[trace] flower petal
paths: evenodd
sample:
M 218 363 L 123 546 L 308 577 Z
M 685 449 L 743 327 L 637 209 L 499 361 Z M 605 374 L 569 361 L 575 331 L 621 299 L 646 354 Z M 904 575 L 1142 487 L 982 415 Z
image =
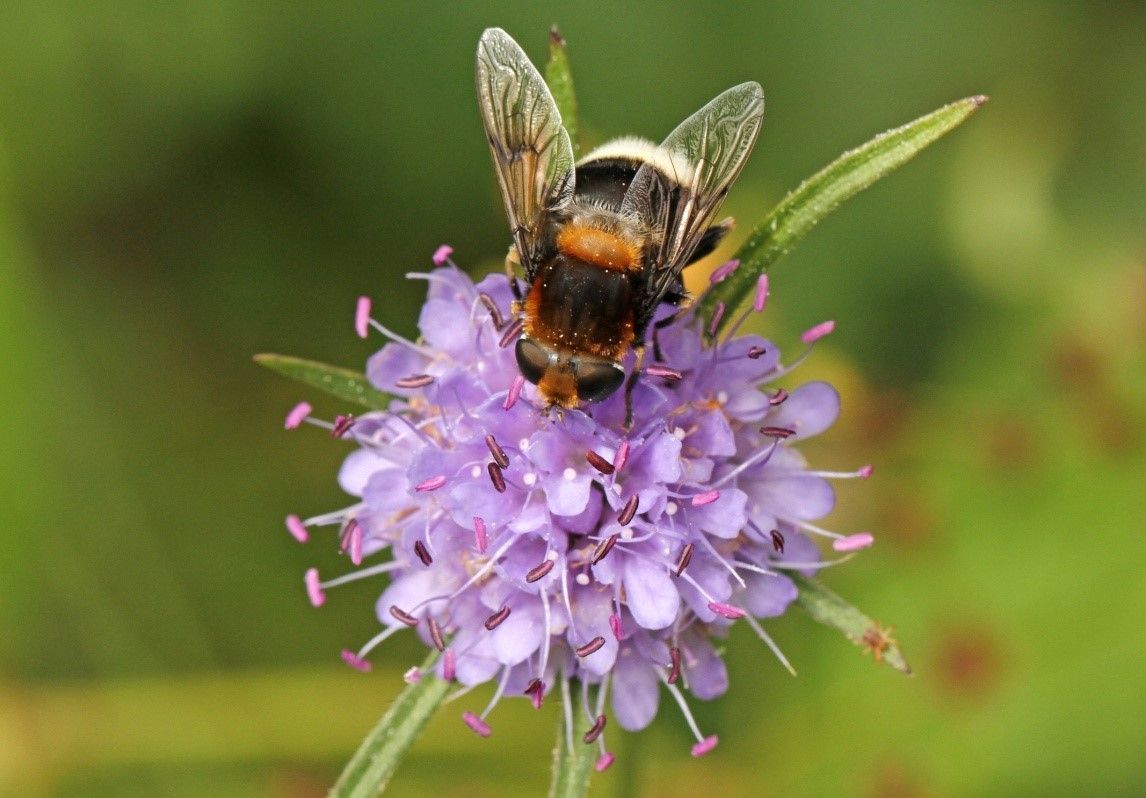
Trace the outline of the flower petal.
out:
M 667 627 L 676 619 L 680 604 L 680 597 L 676 587 L 663 565 L 641 559 L 636 556 L 627 556 L 624 565 L 623 583 L 629 609 L 638 624 L 647 629 L 661 629 Z

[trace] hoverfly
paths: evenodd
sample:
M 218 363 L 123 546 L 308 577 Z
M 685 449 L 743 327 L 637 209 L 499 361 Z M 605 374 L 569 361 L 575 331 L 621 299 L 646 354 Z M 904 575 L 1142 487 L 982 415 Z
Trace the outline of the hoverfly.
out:
M 632 348 L 637 360 L 626 387 L 626 428 L 632 424 L 631 391 L 643 366 L 646 332 L 661 303 L 679 304 L 684 298 L 681 270 L 712 251 L 732 226 L 732 219 L 713 224 L 714 216 L 754 146 L 763 118 L 764 98 L 759 83 L 747 82 L 726 90 L 679 125 L 660 145 L 633 136 L 602 144 L 575 164 L 571 141 L 547 84 L 516 42 L 503 30 L 491 27 L 480 36 L 476 58 L 476 81 L 481 113 L 513 238 L 507 267 L 517 300 L 514 310 L 523 328 L 514 353 L 522 375 L 537 386 L 549 408 L 570 408 L 609 397 L 626 381 L 622 360 Z M 523 295 L 513 270 L 519 262 L 528 288 Z

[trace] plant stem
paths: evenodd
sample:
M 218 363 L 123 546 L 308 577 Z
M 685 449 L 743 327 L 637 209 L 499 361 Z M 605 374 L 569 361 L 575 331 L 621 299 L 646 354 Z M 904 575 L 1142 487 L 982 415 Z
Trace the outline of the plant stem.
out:
M 432 668 L 439 655 L 437 651 L 432 651 L 420 668 L 423 677 L 417 682 L 406 687 L 354 754 L 329 794 L 330 798 L 366 798 L 380 794 L 385 788 L 404 755 L 444 699 L 451 684 L 432 674 Z
M 597 745 L 584 743 L 582 738 L 592 725 L 592 720 L 578 708 L 573 710 L 572 750 L 568 744 L 568 737 L 564 721 L 558 724 L 557 736 L 553 758 L 553 773 L 549 794 L 550 798 L 582 798 L 588 794 L 589 786 L 597 751 Z M 565 691 L 568 692 L 568 682 L 563 685 Z

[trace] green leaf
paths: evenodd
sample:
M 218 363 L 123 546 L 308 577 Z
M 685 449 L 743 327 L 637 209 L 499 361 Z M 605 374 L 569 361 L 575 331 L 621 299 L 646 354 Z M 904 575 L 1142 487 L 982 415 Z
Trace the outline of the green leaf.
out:
M 376 410 L 387 408 L 391 399 L 388 395 L 373 388 L 362 373 L 323 363 L 290 356 L 266 353 L 254 356 L 255 362 L 285 376 L 324 391 L 338 398 Z
M 754 291 L 758 277 L 789 251 L 822 219 L 832 212 L 839 204 L 905 163 L 922 150 L 962 123 L 988 99 L 984 96 L 974 96 L 954 102 L 898 128 L 883 133 L 861 146 L 845 153 L 787 195 L 752 233 L 734 257 L 742 263 L 733 274 L 710 289 L 699 304 L 698 316 L 710 319 L 718 303 L 723 303 L 726 311 L 715 334 L 733 319 L 732 311 Z
M 451 684 L 430 673 L 439 654 L 433 650 L 420 667 L 423 676 L 419 681 L 406 687 L 389 710 L 366 738 L 346 766 L 329 794 L 330 798 L 365 798 L 378 795 L 384 790 L 404 755 L 428 721 L 443 701 Z
M 553 754 L 552 775 L 549 794 L 549 798 L 581 798 L 588 795 L 589 787 L 597 752 L 597 746 L 583 742 L 584 735 L 592 727 L 592 721 L 585 712 L 574 710 L 573 715 L 572 748 L 569 747 L 564 722 L 558 724 L 557 738 Z M 569 688 L 567 680 L 561 685 L 567 694 Z M 566 694 L 565 701 L 570 700 Z
M 811 615 L 814 620 L 843 632 L 846 637 L 866 652 L 870 651 L 877 662 L 882 662 L 903 673 L 911 675 L 912 671 L 902 654 L 897 643 L 891 636 L 891 629 L 877 623 L 816 580 L 792 572 L 787 574 L 796 584 L 799 590 L 797 603 Z
M 578 109 L 566 47 L 566 42 L 557 27 L 553 25 L 549 32 L 549 52 L 545 70 L 545 78 L 559 110 L 563 124 L 571 140 L 575 156 L 579 153 L 578 130 Z

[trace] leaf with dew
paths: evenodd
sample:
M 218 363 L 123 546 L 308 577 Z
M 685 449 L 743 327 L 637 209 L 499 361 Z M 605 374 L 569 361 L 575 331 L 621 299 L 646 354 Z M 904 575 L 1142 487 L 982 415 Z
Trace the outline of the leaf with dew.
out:
M 709 289 L 699 304 L 698 317 L 711 319 L 719 303 L 731 312 L 754 291 L 758 277 L 789 251 L 822 219 L 831 213 L 841 203 L 905 163 L 925 148 L 961 124 L 986 101 L 987 97 L 980 95 L 955 101 L 900 127 L 884 132 L 857 148 L 847 152 L 801 184 L 784 198 L 753 231 L 734 256 L 742 264 L 735 272 Z M 718 335 L 735 315 L 727 311 L 713 326 L 713 336 Z
M 558 108 L 563 124 L 571 140 L 575 156 L 579 153 L 578 130 L 578 115 L 577 104 L 566 46 L 566 42 L 557 27 L 553 25 L 549 32 L 549 51 L 545 71 L 545 79 Z
M 389 406 L 390 396 L 372 387 L 362 373 L 320 362 L 284 355 L 265 353 L 254 356 L 255 362 L 271 370 L 295 380 L 319 389 L 340 399 L 358 404 L 374 410 L 385 409 Z
M 788 576 L 797 584 L 798 592 L 797 602 L 815 621 L 839 630 L 850 640 L 866 652 L 870 651 L 877 662 L 882 662 L 903 673 L 911 676 L 912 670 L 904 658 L 896 641 L 891 636 L 891 628 L 882 626 L 816 580 L 792 571 Z

